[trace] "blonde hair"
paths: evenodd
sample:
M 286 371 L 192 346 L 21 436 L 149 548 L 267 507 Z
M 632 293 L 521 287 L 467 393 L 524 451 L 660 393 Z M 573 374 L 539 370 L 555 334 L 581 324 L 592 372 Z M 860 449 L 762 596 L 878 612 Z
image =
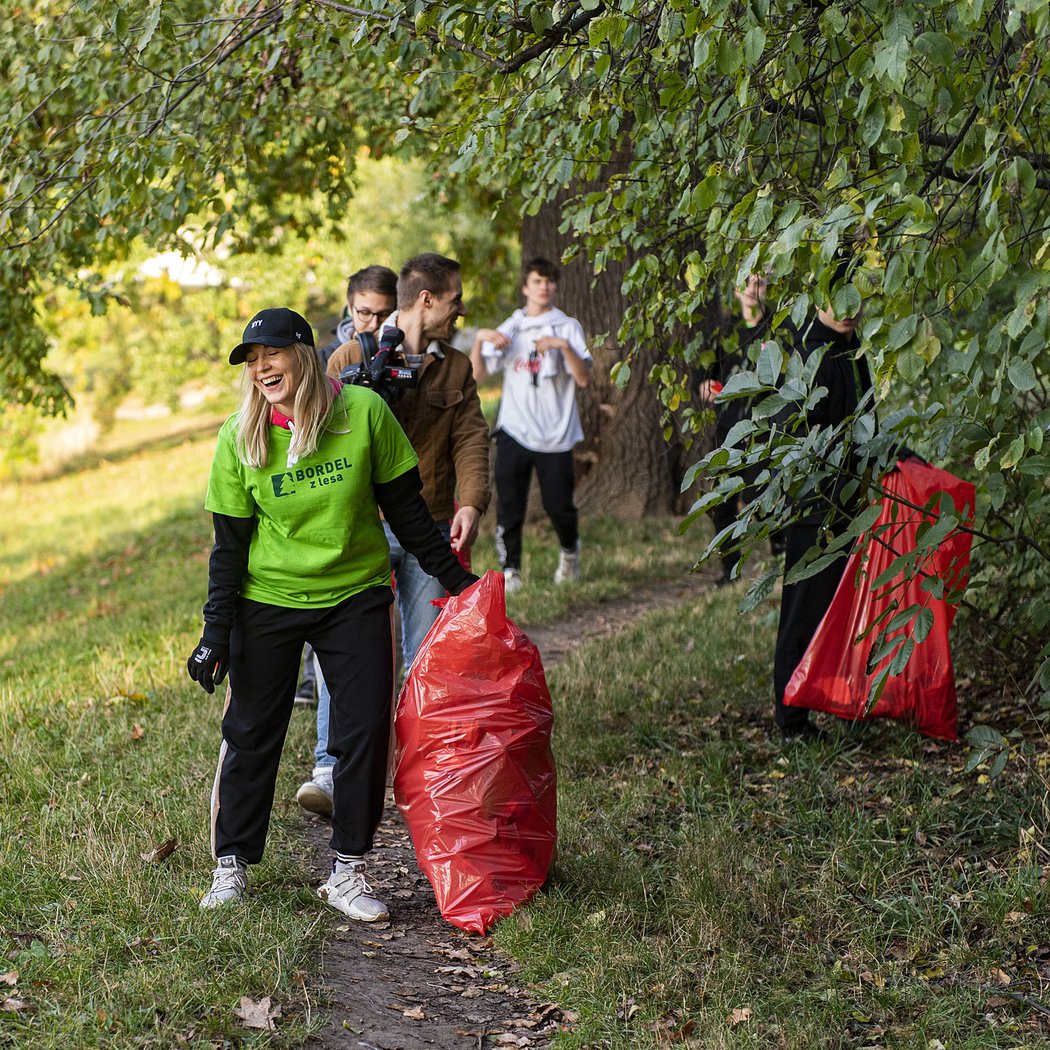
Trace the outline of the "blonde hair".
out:
M 294 397 L 293 410 L 294 427 L 289 452 L 290 463 L 314 453 L 321 435 L 328 427 L 336 394 L 332 384 L 323 372 L 313 347 L 297 341 L 285 348 L 293 354 L 301 369 L 301 380 Z M 246 366 L 243 377 L 242 399 L 237 420 L 236 447 L 238 457 L 245 465 L 257 469 L 265 468 L 269 459 L 269 434 L 272 406 L 251 381 Z

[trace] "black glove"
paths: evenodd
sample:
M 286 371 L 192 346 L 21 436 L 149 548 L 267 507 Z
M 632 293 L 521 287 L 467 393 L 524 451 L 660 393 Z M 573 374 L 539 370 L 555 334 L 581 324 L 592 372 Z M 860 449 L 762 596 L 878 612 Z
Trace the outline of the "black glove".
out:
M 913 459 L 920 463 L 921 465 L 926 466 L 930 465 L 928 461 L 906 445 L 901 445 L 897 452 L 897 456 L 898 460 Z
M 187 669 L 190 677 L 200 685 L 209 694 L 214 693 L 215 687 L 224 680 L 229 669 L 230 659 L 230 647 L 227 633 L 209 624 L 205 628 L 204 634 L 187 663 Z
M 479 577 L 473 574 L 468 572 L 463 583 L 457 586 L 456 589 L 450 589 L 449 593 L 457 596 L 462 593 L 474 584 L 478 582 Z

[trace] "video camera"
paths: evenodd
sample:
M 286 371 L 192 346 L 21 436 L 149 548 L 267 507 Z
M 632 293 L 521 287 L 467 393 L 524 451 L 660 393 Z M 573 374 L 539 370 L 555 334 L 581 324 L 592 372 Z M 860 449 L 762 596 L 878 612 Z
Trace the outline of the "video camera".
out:
M 389 404 L 393 403 L 405 388 L 417 386 L 417 370 L 406 365 L 388 363 L 404 339 L 404 334 L 400 329 L 391 326 L 382 330 L 378 344 L 373 333 L 357 333 L 355 337 L 361 348 L 362 359 L 360 363 L 349 365 L 340 372 L 339 378 L 345 383 L 370 387 Z

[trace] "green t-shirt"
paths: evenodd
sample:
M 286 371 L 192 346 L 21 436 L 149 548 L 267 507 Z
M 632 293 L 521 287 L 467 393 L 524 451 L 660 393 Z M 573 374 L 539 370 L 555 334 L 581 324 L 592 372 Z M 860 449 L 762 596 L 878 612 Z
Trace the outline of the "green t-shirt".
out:
M 328 608 L 369 587 L 390 584 L 389 548 L 382 527 L 372 485 L 390 481 L 416 465 L 418 456 L 384 401 L 372 391 L 358 386 L 344 386 L 335 401 L 329 430 L 321 436 L 316 453 L 288 467 L 286 460 L 292 433 L 280 426 L 270 425 L 268 466 L 257 470 L 242 463 L 236 452 L 236 415 L 229 418 L 221 428 L 211 470 L 205 506 L 208 511 L 234 517 L 254 517 L 256 523 L 240 595 L 255 601 L 291 608 Z

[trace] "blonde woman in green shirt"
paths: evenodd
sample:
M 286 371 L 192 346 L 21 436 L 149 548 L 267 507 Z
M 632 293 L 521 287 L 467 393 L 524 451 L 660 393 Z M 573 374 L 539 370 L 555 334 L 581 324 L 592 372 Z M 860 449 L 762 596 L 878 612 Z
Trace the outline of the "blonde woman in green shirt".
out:
M 366 861 L 382 813 L 394 673 L 389 554 L 379 511 L 404 547 L 454 595 L 475 582 L 437 529 L 422 497 L 416 454 L 382 398 L 363 386 L 343 386 L 322 373 L 309 323 L 292 310 L 281 308 L 259 311 L 228 359 L 245 367 L 242 407 L 221 427 L 204 506 L 213 514 L 215 541 L 211 554 L 203 636 L 187 662 L 189 675 L 211 694 L 229 671 L 231 689 L 222 722 L 222 741 L 212 796 L 212 847 L 217 866 L 202 908 L 218 907 L 241 896 L 247 887 L 246 866 L 262 860 L 277 771 L 293 705 L 303 644 L 312 644 L 332 694 L 328 751 L 335 756 L 331 874 L 318 890 L 322 899 L 348 917 L 364 921 L 384 921 L 389 914 L 366 880 Z

